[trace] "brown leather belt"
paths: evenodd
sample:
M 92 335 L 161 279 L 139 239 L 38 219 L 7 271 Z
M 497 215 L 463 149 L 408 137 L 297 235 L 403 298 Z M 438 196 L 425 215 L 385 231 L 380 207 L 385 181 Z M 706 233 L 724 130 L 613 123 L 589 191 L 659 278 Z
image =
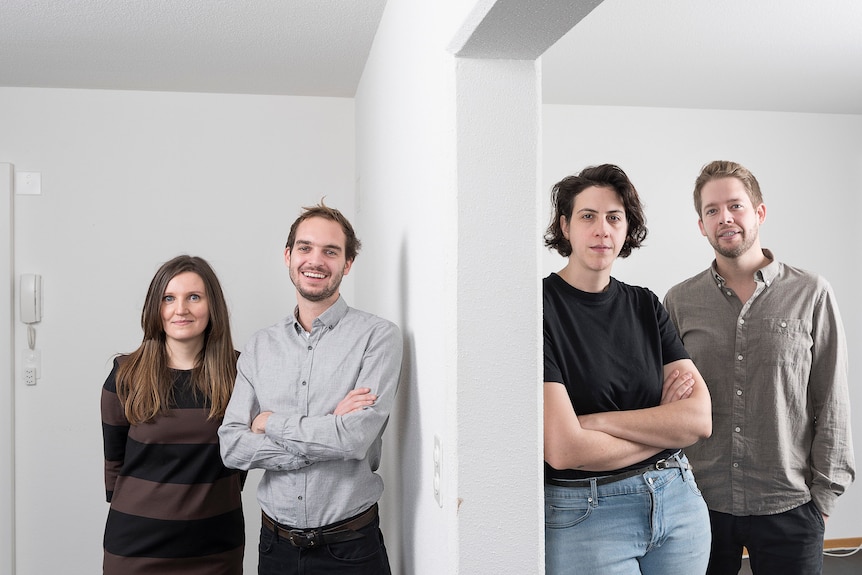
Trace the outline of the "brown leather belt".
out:
M 596 477 L 596 485 L 598 486 L 612 483 L 640 475 L 650 471 L 662 470 L 670 468 L 678 468 L 684 471 L 692 468 L 689 463 L 681 461 L 675 457 L 660 460 L 653 464 L 646 467 L 613 475 L 603 476 Z M 551 485 L 567 487 L 586 487 L 591 484 L 592 478 L 574 479 L 564 479 L 546 478 L 545 482 Z
M 358 539 L 365 536 L 357 531 L 370 524 L 378 515 L 378 504 L 376 503 L 364 512 L 348 520 L 319 528 L 313 529 L 303 529 L 293 528 L 279 524 L 262 512 L 262 523 L 268 529 L 273 531 L 279 537 L 289 540 L 292 545 L 299 548 L 309 548 Z

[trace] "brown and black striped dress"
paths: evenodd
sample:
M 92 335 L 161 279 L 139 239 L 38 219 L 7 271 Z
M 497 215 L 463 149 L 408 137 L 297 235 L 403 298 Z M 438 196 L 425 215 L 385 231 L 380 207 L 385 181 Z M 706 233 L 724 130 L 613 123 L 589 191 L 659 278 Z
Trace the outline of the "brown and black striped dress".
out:
M 105 531 L 103 572 L 108 575 L 171 574 L 196 575 L 237 575 L 242 573 L 244 534 L 241 493 L 244 474 L 224 467 L 219 452 L 217 432 L 221 420 L 208 420 L 208 400 L 191 388 L 191 371 L 176 371 L 174 403 L 166 414 L 159 416 L 149 423 L 130 426 L 116 392 L 115 377 L 119 363 L 115 359 L 113 368 L 103 387 L 101 403 L 105 461 L 106 498 L 110 505 Z

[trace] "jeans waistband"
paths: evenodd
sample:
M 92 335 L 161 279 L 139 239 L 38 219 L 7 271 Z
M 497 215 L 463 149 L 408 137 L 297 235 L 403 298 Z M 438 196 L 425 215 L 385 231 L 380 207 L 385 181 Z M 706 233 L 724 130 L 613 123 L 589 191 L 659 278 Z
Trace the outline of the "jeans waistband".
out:
M 545 483 L 556 486 L 569 487 L 583 487 L 588 486 L 595 480 L 596 485 L 605 485 L 640 475 L 652 471 L 662 470 L 672 468 L 677 468 L 683 471 L 692 469 L 688 461 L 681 460 L 682 452 L 680 451 L 670 457 L 658 461 L 648 466 L 634 470 L 623 472 L 616 474 L 592 478 L 574 479 L 564 479 L 546 478 Z

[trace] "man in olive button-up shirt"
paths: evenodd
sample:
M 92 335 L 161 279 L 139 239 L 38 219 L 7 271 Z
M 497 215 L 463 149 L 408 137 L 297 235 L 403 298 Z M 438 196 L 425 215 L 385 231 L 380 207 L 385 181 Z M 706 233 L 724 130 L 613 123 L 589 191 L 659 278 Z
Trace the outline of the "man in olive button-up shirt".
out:
M 720 161 L 705 165 L 695 185 L 694 199 L 701 231 L 713 247 L 716 257 L 709 269 L 669 289 L 664 303 L 687 349 L 709 387 L 713 403 L 713 435 L 686 450 L 710 510 L 713 540 L 708 574 L 737 574 L 740 568 L 743 545 L 748 549 L 753 572 L 758 575 L 808 575 L 821 572 L 825 520 L 855 475 L 849 413 L 847 346 L 834 292 L 823 277 L 777 262 L 770 251 L 761 247 L 758 232 L 767 212 L 755 176 L 737 163 Z

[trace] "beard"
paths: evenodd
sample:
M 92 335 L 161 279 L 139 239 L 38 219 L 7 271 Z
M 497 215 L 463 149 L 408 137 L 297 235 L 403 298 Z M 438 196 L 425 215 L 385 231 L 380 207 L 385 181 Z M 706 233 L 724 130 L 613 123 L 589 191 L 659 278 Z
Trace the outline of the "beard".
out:
M 754 244 L 757 241 L 759 232 L 758 227 L 754 227 L 740 232 L 743 241 L 734 247 L 727 247 L 720 244 L 717 237 L 709 239 L 709 242 L 717 253 L 724 257 L 734 259 L 739 257 L 746 253 Z
M 299 270 L 291 268 L 289 271 L 290 278 L 300 296 L 308 301 L 315 302 L 325 301 L 337 293 L 343 277 L 343 273 L 338 273 L 330 275 L 328 283 L 313 291 L 306 288 L 301 284 L 302 274 Z

